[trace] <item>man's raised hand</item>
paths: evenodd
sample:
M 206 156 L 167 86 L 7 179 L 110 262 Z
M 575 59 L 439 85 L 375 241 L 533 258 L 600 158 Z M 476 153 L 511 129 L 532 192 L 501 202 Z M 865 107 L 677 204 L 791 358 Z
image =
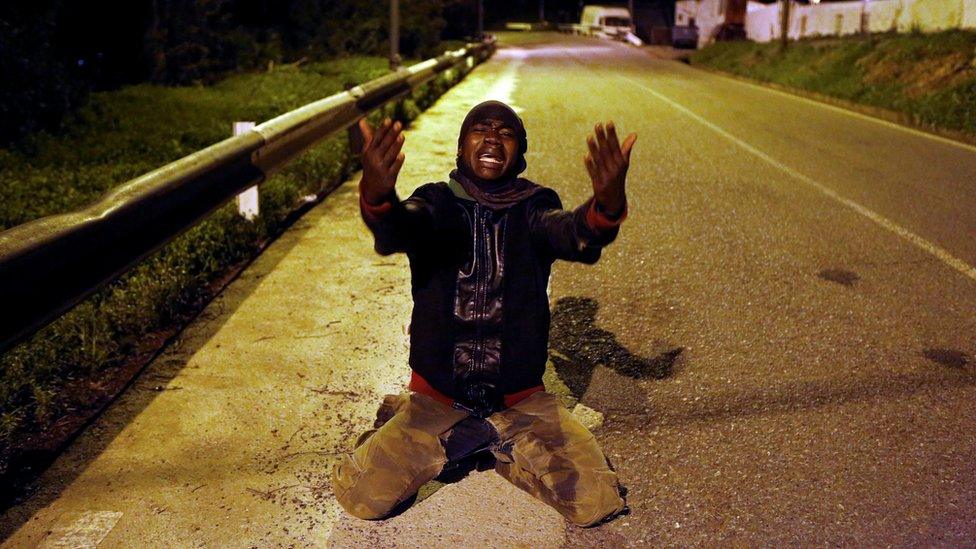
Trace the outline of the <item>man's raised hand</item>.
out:
M 600 123 L 595 124 L 594 136 L 588 136 L 587 141 L 589 152 L 583 160 L 591 179 L 595 198 L 604 211 L 611 215 L 619 215 L 625 206 L 625 181 L 630 159 L 631 150 L 637 138 L 636 132 L 629 134 L 621 145 L 617 136 L 614 124 L 611 120 L 605 127 Z
M 360 189 L 364 199 L 369 204 L 378 205 L 394 190 L 398 174 L 405 160 L 405 155 L 401 151 L 404 140 L 400 121 L 394 123 L 387 117 L 375 131 L 363 117 L 358 124 L 364 142 L 360 157 L 363 168 Z

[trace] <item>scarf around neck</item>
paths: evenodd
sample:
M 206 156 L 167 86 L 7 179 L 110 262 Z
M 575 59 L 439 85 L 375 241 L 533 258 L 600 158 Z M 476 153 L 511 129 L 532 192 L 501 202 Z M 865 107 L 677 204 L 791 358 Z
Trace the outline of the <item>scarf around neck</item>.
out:
M 450 172 L 450 178 L 458 182 L 467 194 L 478 203 L 493 210 L 500 210 L 508 208 L 532 196 L 544 188 L 524 178 L 512 177 L 494 181 L 482 180 L 478 178 L 472 178 L 466 175 L 459 168 Z

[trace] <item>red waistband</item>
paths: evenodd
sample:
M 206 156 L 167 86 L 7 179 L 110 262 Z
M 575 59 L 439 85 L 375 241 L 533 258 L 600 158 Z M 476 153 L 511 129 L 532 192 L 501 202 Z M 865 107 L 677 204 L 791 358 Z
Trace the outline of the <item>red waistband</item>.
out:
M 408 385 L 408 389 L 428 396 L 448 406 L 454 407 L 454 399 L 442 393 L 433 387 L 421 376 L 417 372 L 412 371 L 411 379 Z M 513 406 L 520 401 L 537 392 L 545 390 L 543 384 L 510 394 L 504 396 L 504 404 L 507 408 Z

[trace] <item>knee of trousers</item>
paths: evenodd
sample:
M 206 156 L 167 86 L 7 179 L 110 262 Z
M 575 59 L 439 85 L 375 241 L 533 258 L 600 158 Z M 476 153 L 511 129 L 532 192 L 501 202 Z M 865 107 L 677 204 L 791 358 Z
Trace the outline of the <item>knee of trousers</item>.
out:
M 391 506 L 388 498 L 381 498 L 386 501 L 375 500 L 369 492 L 368 483 L 363 480 L 364 471 L 360 471 L 353 460 L 352 456 L 345 456 L 340 463 L 335 466 L 332 472 L 332 486 L 337 502 L 347 513 L 359 519 L 370 520 L 380 519 L 389 513 L 395 505 L 395 501 Z
M 344 457 L 332 471 L 332 486 L 337 502 L 347 513 L 360 519 L 371 520 L 384 518 L 400 503 L 414 494 L 421 485 L 437 475 L 447 458 L 432 452 L 426 456 L 392 456 L 388 443 L 393 441 L 378 441 L 375 434 L 354 452 Z M 435 436 L 431 444 L 439 444 Z
M 620 494 L 619 486 L 616 475 L 613 471 L 592 470 L 584 473 L 577 480 L 575 493 L 571 499 L 565 500 L 557 499 L 557 509 L 567 520 L 575 525 L 583 527 L 594 525 L 605 518 L 620 512 L 624 509 L 625 503 Z

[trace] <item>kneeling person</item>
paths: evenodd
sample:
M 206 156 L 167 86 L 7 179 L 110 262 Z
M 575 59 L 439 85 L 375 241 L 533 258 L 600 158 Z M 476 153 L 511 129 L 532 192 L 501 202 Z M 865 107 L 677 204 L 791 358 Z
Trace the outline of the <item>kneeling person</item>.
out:
M 387 397 L 379 414 L 388 418 L 333 470 L 335 497 L 347 512 L 362 519 L 381 519 L 441 472 L 446 463 L 487 447 L 495 457 L 497 473 L 554 508 L 575 525 L 592 525 L 625 509 L 616 478 L 594 437 L 541 385 L 547 357 L 550 314 L 546 289 L 551 268 L 556 259 L 595 264 L 603 248 L 613 241 L 626 214 L 625 180 L 635 133 L 619 143 L 613 123 L 596 126 L 584 160 L 595 195 L 573 211 L 563 210 L 557 192 L 517 176 L 526 169 L 527 138 L 521 119 L 506 104 L 491 100 L 474 107 L 464 119 L 458 140 L 457 167 L 446 182 L 424 184 L 405 200 L 398 199 L 394 185 L 404 161 L 402 126 L 387 119 L 375 132 L 364 119 L 359 124 L 365 140 L 362 152 L 363 174 L 360 183 L 361 212 L 381 255 L 404 252 L 410 260 L 414 306 L 411 319 L 409 363 L 412 373 L 408 394 Z

